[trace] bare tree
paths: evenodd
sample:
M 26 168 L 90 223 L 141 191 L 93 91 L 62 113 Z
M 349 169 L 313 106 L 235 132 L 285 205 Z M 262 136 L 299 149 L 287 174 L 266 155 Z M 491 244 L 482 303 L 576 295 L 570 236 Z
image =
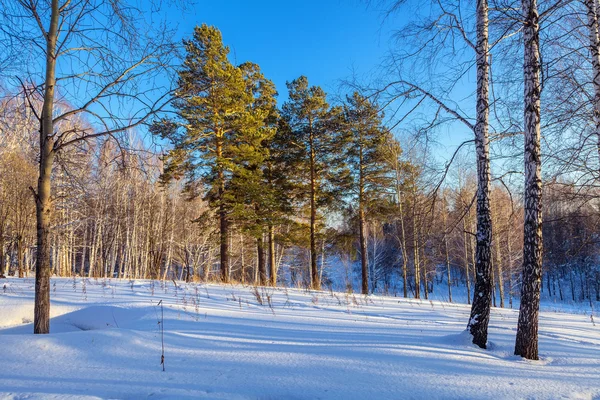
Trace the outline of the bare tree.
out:
M 167 104 L 170 91 L 167 84 L 158 81 L 158 77 L 168 72 L 176 48 L 170 40 L 171 31 L 164 26 L 152 26 L 146 23 L 146 12 L 124 1 L 92 0 L 76 0 L 18 1 L 2 0 L 1 24 L 6 28 L 1 31 L 2 41 L 11 41 L 13 50 L 17 52 L 19 47 L 29 49 L 20 60 L 20 65 L 26 67 L 26 80 L 34 83 L 34 92 L 28 91 L 28 98 L 38 95 L 43 99 L 41 109 L 31 106 L 39 125 L 39 174 L 37 189 L 33 189 L 36 203 L 37 239 L 34 333 L 49 333 L 50 261 L 51 251 L 50 236 L 53 205 L 52 188 L 52 172 L 57 155 L 71 146 L 83 146 L 86 141 L 103 136 L 113 136 L 145 123 Z M 65 123 L 76 118 L 83 118 L 88 122 L 78 126 Z M 58 102 L 71 104 L 68 110 L 59 110 Z

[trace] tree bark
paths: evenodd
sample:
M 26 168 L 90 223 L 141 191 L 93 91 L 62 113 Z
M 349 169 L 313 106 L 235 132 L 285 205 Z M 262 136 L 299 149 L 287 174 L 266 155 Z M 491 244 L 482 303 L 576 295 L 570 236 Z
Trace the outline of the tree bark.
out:
M 477 220 L 475 274 L 475 284 L 473 300 L 468 328 L 473 337 L 473 343 L 482 348 L 486 348 L 491 305 L 492 287 L 491 247 L 492 233 L 492 227 L 490 201 L 490 170 L 488 129 L 489 119 L 489 83 L 488 4 L 487 0 L 477 0 L 477 34 L 476 53 L 477 75 L 477 112 L 475 128 L 474 127 L 477 158 Z
M 369 277 L 368 266 L 367 247 L 365 231 L 365 217 L 363 208 L 362 204 L 359 204 L 359 235 L 361 258 L 362 284 L 361 291 L 362 289 L 362 294 L 369 295 Z
M 418 235 L 417 228 L 417 223 L 416 219 L 417 217 L 416 212 L 417 202 L 416 191 L 417 190 L 413 189 L 413 201 L 412 220 L 413 242 L 413 256 L 415 287 L 415 298 L 420 300 L 420 276 L 419 253 Z
M 50 296 L 50 253 L 51 249 L 49 241 L 51 209 L 51 174 L 54 157 L 53 126 L 53 118 L 55 87 L 56 81 L 55 73 L 56 65 L 56 46 L 58 34 L 59 16 L 59 0 L 52 0 L 51 7 L 50 26 L 46 36 L 46 55 L 44 97 L 41 117 L 39 174 L 36 197 L 37 245 L 34 317 L 34 334 L 49 334 Z
M 317 265 L 316 228 L 317 218 L 317 204 L 316 194 L 317 190 L 316 165 L 316 154 L 312 124 L 311 122 L 310 127 L 309 143 L 310 149 L 310 217 L 310 271 L 312 288 L 319 291 L 321 287 Z
M 470 306 L 471 302 L 471 285 L 469 271 L 470 270 L 469 265 L 469 246 L 470 240 L 466 228 L 466 220 L 467 219 L 463 218 L 463 236 L 464 246 L 465 268 L 466 283 L 467 293 L 467 302 Z
M 216 147 L 217 162 L 219 185 L 218 193 L 219 207 L 220 239 L 220 257 L 221 279 L 223 283 L 229 283 L 230 277 L 229 254 L 229 230 L 228 217 L 224 199 L 225 193 L 225 180 L 223 168 L 221 164 L 222 152 L 222 142 L 221 133 L 217 134 Z
M 504 303 L 504 299 L 505 295 L 504 290 L 504 280 L 503 271 L 504 269 L 502 264 L 503 260 L 501 251 L 500 246 L 501 245 L 500 240 L 500 236 L 499 234 L 496 240 L 496 267 L 498 279 L 499 294 L 500 300 L 500 308 L 504 308 L 505 304 Z
M 4 228 L 3 224 L 0 224 L 0 278 L 2 278 L 6 277 L 5 264 L 5 251 L 4 246 L 5 248 L 4 233 Z
M 523 36 L 524 44 L 524 149 L 525 175 L 523 269 L 520 307 L 515 348 L 515 355 L 534 360 L 538 360 L 538 326 L 542 259 L 542 197 L 540 131 L 540 89 L 539 18 L 536 0 L 522 0 L 522 9 L 524 20 Z
M 256 239 L 257 247 L 257 260 L 258 266 L 259 284 L 264 286 L 267 282 L 266 270 L 263 238 L 262 235 Z
M 365 233 L 366 225 L 365 217 L 364 180 L 363 158 L 362 137 L 362 129 L 361 134 L 359 146 L 359 214 L 359 235 L 361 259 L 362 283 L 362 294 L 369 295 L 369 270 L 367 248 L 367 242 Z
M 600 46 L 600 39 L 598 21 L 598 5 L 597 0 L 583 0 L 584 6 L 585 6 L 588 20 L 588 26 L 590 43 L 589 47 L 590 51 L 593 76 L 594 97 L 593 101 L 594 111 L 594 117 L 595 131 L 597 142 L 597 151 L 599 159 L 600 157 Z
M 269 256 L 270 278 L 270 285 L 274 287 L 277 286 L 277 268 L 276 261 L 275 246 L 274 227 L 270 224 L 268 228 L 269 242 Z
M 451 285 L 452 281 L 451 274 L 451 270 L 449 254 L 448 241 L 448 237 L 447 239 L 448 232 L 446 232 L 447 228 L 447 214 L 446 205 L 444 204 L 443 216 L 444 228 L 444 240 L 445 260 L 447 272 L 448 298 L 450 303 L 452 303 L 452 290 Z
M 404 299 L 408 297 L 407 266 L 408 262 L 407 257 L 407 250 L 403 207 L 402 200 L 403 202 L 401 184 L 401 167 L 399 161 L 399 153 L 394 153 L 394 164 L 395 180 L 397 200 L 398 210 L 398 217 L 400 221 L 400 238 L 399 238 L 402 256 L 402 262 L 403 292 Z

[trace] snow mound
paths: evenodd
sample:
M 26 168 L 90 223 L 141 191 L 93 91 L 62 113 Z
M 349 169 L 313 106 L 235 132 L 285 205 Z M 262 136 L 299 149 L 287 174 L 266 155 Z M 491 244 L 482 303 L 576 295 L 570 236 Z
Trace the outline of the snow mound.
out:
M 34 316 L 34 310 L 33 301 L 14 301 L 7 304 L 1 308 L 2 312 L 0 314 L 0 330 L 5 328 L 18 327 L 24 324 L 31 324 Z M 55 318 L 70 312 L 78 308 L 70 305 L 62 305 L 58 304 L 51 307 L 51 318 Z
M 143 308 L 123 308 L 115 306 L 102 305 L 100 306 L 93 306 L 82 309 L 66 314 L 60 316 L 51 320 L 51 325 L 56 333 L 57 324 L 69 331 L 75 330 L 67 328 L 72 327 L 76 330 L 86 331 L 115 328 L 129 328 L 137 321 L 143 318 L 146 312 Z
M 459 333 L 442 336 L 437 339 L 437 343 L 444 344 L 452 346 L 465 346 L 469 347 L 473 346 L 478 347 L 472 343 L 473 337 L 468 330 L 465 329 Z
M 136 322 L 143 318 L 148 313 L 142 308 L 123 308 L 115 306 L 101 305 L 96 305 L 69 312 L 50 319 L 51 333 L 61 333 L 81 331 L 89 331 L 116 328 L 130 328 L 134 327 Z M 16 325 L 16 321 L 20 318 L 22 325 L 6 329 L 0 329 L 0 334 L 21 334 L 32 333 L 33 329 L 32 324 L 32 318 L 24 317 L 19 317 L 22 315 L 29 315 L 29 308 L 20 307 L 12 312 L 13 317 L 10 324 L 4 325 Z

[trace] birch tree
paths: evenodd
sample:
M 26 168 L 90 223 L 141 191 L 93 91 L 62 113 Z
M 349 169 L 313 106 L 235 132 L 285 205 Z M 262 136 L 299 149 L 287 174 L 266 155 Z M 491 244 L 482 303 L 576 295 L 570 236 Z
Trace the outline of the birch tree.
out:
M 399 119 L 404 119 L 423 103 L 433 105 L 433 121 L 428 121 L 422 132 L 426 132 L 443 123 L 449 123 L 441 115 L 446 115 L 452 121 L 457 121 L 474 134 L 477 171 L 477 213 L 475 261 L 475 287 L 472 308 L 467 327 L 473 337 L 473 343 L 482 348 L 486 347 L 488 326 L 491 306 L 492 278 L 491 255 L 492 227 L 490 201 L 490 184 L 491 180 L 489 146 L 489 76 L 490 72 L 489 53 L 489 8 L 487 0 L 477 0 L 475 10 L 470 10 L 474 13 L 474 36 L 468 24 L 473 25 L 473 21 L 463 19 L 464 7 L 461 3 L 438 1 L 432 3 L 435 13 L 418 22 L 414 22 L 398 34 L 399 38 L 407 39 L 407 47 L 414 47 L 414 51 L 404 51 L 403 55 L 393 58 L 393 66 L 400 76 L 398 80 L 393 80 L 378 92 L 390 93 L 390 104 L 400 101 L 400 105 L 408 109 Z M 457 43 L 461 43 L 460 48 L 474 55 L 477 80 L 475 95 L 475 116 L 470 118 L 462 111 L 460 105 L 446 99 L 449 89 L 434 90 L 432 82 L 424 84 L 406 77 L 405 64 L 416 59 L 430 69 L 434 60 L 439 61 L 443 54 L 453 57 L 457 65 L 453 66 L 460 72 L 451 75 L 457 77 L 448 84 L 449 88 L 453 87 L 468 70 L 472 64 L 456 56 L 459 47 Z M 396 11 L 404 1 L 394 1 L 391 10 Z M 413 107 L 406 107 L 406 100 L 418 99 Z M 444 76 L 445 69 L 441 67 L 441 79 L 450 80 Z M 414 44 L 414 37 L 425 36 Z
M 474 127 L 475 137 L 477 172 L 477 220 L 476 237 L 475 284 L 472 308 L 468 328 L 473 337 L 473 343 L 482 348 L 486 348 L 488 327 L 490 315 L 493 271 L 491 261 L 492 227 L 490 199 L 490 186 L 489 125 L 489 71 L 488 4 L 487 0 L 476 0 L 476 43 L 475 47 L 477 76 L 476 122 Z
M 542 190 L 541 167 L 540 75 L 539 16 L 536 0 L 522 0 L 524 58 L 523 65 L 524 89 L 524 152 L 525 183 L 524 194 L 524 231 L 523 264 L 520 307 L 515 348 L 515 355 L 534 360 L 538 360 L 538 326 L 541 280 L 542 256 Z

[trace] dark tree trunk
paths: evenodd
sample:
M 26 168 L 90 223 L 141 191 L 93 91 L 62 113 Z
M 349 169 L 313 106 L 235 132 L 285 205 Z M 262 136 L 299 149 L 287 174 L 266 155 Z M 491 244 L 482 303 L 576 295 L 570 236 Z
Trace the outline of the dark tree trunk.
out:
M 524 20 L 523 36 L 524 42 L 524 154 L 525 165 L 524 221 L 523 272 L 521 291 L 521 299 L 515 348 L 515 355 L 534 360 L 538 360 L 538 325 L 541 282 L 542 256 L 542 192 L 541 169 L 540 130 L 540 86 L 539 82 L 540 66 L 539 43 L 539 18 L 536 0 L 522 0 L 522 9 Z
M 270 277 L 270 286 L 277 286 L 277 267 L 276 263 L 275 244 L 274 229 L 271 224 L 269 227 L 269 255 Z
M 477 156 L 477 173 L 478 177 L 477 200 L 476 258 L 475 263 L 475 285 L 470 318 L 468 324 L 468 328 L 473 337 L 473 343 L 482 348 L 486 348 L 492 295 L 492 278 L 491 251 L 492 227 L 490 201 L 490 170 L 488 129 L 489 115 L 489 89 L 488 85 L 489 73 L 488 38 L 488 0 L 477 0 L 477 42 L 476 46 L 477 70 L 477 116 L 474 130 Z
M 223 168 L 221 164 L 221 158 L 223 157 L 222 140 L 222 134 L 217 134 L 216 143 L 216 150 L 218 174 L 219 186 L 218 194 L 219 206 L 220 241 L 220 257 L 221 279 L 223 283 L 229 283 L 230 277 L 229 254 L 229 231 L 228 216 L 225 201 L 225 178 Z
M 224 205 L 221 205 L 219 214 L 220 226 L 220 256 L 221 278 L 224 283 L 228 283 L 230 278 L 229 259 L 228 222 L 227 213 L 225 209 Z
M 17 269 L 19 278 L 23 278 L 24 276 L 23 260 L 24 256 L 23 251 L 23 239 L 21 235 L 17 238 Z
M 264 245 L 263 239 L 262 235 L 257 238 L 257 259 L 258 265 L 259 285 L 266 285 L 267 281 L 266 270 L 265 260 Z

